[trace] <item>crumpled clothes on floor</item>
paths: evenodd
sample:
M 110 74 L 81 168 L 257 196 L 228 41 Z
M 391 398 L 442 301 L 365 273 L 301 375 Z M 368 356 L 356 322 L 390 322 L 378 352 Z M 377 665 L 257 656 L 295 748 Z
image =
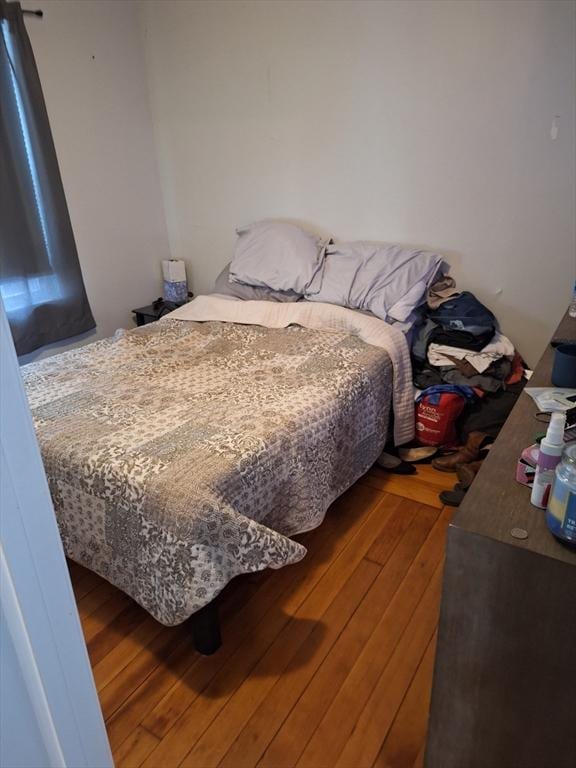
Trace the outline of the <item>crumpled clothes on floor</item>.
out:
M 506 380 L 512 372 L 512 362 L 506 358 L 502 358 L 488 368 L 483 375 L 476 375 L 468 376 L 456 366 L 426 367 L 419 371 L 414 371 L 414 383 L 420 389 L 425 389 L 432 386 L 444 383 L 449 384 L 462 385 L 480 389 L 486 392 L 496 392 L 506 387 Z M 465 370 L 466 363 L 461 365 L 461 361 L 457 361 L 459 366 Z
M 473 369 L 472 375 L 484 373 L 494 362 L 503 357 L 512 360 L 515 354 L 515 348 L 511 341 L 501 333 L 497 332 L 492 339 L 479 353 L 472 350 L 439 344 L 435 342 L 429 345 L 427 359 L 430 364 L 437 367 L 453 365 L 455 359 L 466 361 Z

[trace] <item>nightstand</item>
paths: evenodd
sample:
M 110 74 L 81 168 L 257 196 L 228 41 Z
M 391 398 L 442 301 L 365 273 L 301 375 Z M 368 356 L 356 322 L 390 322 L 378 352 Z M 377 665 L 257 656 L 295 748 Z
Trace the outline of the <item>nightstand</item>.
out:
M 165 315 L 183 305 L 182 304 L 158 299 L 150 305 L 131 310 L 135 316 L 135 320 L 138 327 L 158 320 Z

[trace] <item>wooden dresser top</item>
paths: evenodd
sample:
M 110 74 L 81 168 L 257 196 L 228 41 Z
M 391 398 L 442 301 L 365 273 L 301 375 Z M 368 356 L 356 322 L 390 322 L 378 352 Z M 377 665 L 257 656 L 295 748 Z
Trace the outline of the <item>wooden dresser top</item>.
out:
M 576 565 L 576 552 L 558 542 L 547 529 L 545 521 L 545 512 L 532 506 L 530 502 L 530 489 L 516 482 L 515 477 L 516 464 L 522 450 L 534 442 L 535 434 L 546 431 L 546 425 L 536 420 L 537 407 L 529 396 L 523 391 L 470 489 L 452 521 L 452 527 L 458 528 L 538 554 Z M 528 386 L 551 386 L 551 374 L 554 350 L 548 345 L 534 372 Z M 576 319 L 570 318 L 566 312 L 554 336 L 558 338 L 576 340 Z M 524 529 L 529 534 L 526 539 L 516 539 L 510 534 L 513 528 Z

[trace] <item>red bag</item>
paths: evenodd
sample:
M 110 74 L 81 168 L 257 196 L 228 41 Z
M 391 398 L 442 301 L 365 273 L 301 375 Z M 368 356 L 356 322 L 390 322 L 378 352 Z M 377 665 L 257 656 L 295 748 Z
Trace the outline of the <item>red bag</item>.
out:
M 416 405 L 416 439 L 422 445 L 432 446 L 455 447 L 458 443 L 456 428 L 456 420 L 462 412 L 466 403 L 465 398 L 459 394 L 450 392 L 441 394 L 437 392 L 430 394 L 422 394 Z

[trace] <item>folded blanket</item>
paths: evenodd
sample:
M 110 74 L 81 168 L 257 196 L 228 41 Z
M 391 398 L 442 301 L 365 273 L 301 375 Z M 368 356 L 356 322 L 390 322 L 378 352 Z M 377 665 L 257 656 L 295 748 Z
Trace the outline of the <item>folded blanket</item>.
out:
M 219 321 L 252 325 L 259 325 L 269 328 L 282 328 L 291 325 L 298 325 L 311 329 L 338 332 L 347 332 L 357 336 L 368 344 L 384 349 L 390 357 L 393 367 L 393 378 L 394 439 L 397 445 L 410 441 L 414 434 L 414 414 L 412 376 L 409 348 L 405 336 L 401 331 L 377 318 L 330 304 L 305 302 L 291 303 L 275 303 L 263 301 L 244 301 L 212 295 L 199 297 L 169 314 L 169 318 L 194 321 Z

